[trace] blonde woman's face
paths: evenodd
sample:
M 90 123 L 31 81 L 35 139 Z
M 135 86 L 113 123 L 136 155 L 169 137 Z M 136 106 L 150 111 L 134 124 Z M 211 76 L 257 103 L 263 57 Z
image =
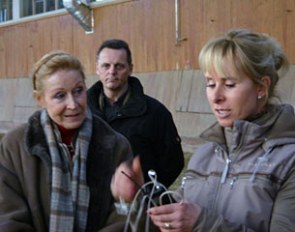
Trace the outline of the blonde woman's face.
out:
M 263 106 L 260 99 L 259 101 L 257 98 L 261 91 L 248 76 L 241 72 L 235 72 L 233 68 L 225 63 L 224 67 L 226 75 L 218 75 L 215 71 L 211 72 L 206 72 L 205 74 L 207 82 L 207 87 L 206 92 L 208 101 L 213 112 L 217 120 L 221 126 L 226 127 L 232 127 L 235 120 L 240 119 L 245 119 L 252 115 L 254 115 L 262 111 Z
M 34 94 L 35 98 L 40 106 L 47 109 L 49 115 L 52 120 L 57 124 L 65 128 L 70 129 L 75 129 L 81 126 L 86 116 L 86 105 L 87 99 L 86 88 L 84 80 L 79 71 L 75 70 L 60 70 L 47 77 L 42 80 L 42 92 L 37 90 Z

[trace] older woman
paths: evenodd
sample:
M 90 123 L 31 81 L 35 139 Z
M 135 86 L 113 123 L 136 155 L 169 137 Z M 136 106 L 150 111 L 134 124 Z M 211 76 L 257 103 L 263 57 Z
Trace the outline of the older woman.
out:
M 41 108 L 30 117 L 27 123 L 6 134 L 0 145 L 0 232 L 27 231 L 63 231 L 97 231 L 105 226 L 113 204 L 113 200 L 110 190 L 110 181 L 113 173 L 118 165 L 131 157 L 130 146 L 126 139 L 114 131 L 100 119 L 93 117 L 87 107 L 87 99 L 84 70 L 78 59 L 67 53 L 60 51 L 56 51 L 45 55 L 36 63 L 33 74 L 33 91 L 34 97 Z
M 257 231 L 261 232 L 294 231 L 295 225 L 295 118 L 293 106 L 271 102 L 274 95 L 274 89 L 280 78 L 278 71 L 288 67 L 288 60 L 277 42 L 272 38 L 264 34 L 252 32 L 248 30 L 238 29 L 212 39 L 202 49 L 199 56 L 200 67 L 204 72 L 207 83 L 207 97 L 212 110 L 215 115 L 217 121 L 200 135 L 206 142 L 197 150 L 191 159 L 180 189 L 182 196 L 181 202 L 150 208 L 148 213 L 155 225 L 163 232 L 171 231 L 175 232 L 194 231 Z M 131 197 L 133 193 L 116 188 L 114 184 L 112 188 L 114 196 Z M 125 177 L 116 173 L 113 183 L 118 183 L 118 179 Z M 129 175 L 135 175 L 131 168 Z

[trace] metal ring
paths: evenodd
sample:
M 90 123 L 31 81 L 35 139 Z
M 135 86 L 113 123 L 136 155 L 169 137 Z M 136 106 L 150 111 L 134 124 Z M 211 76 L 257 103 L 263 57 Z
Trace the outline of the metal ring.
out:
M 165 222 L 164 224 L 164 228 L 167 229 L 171 229 L 172 227 L 172 226 L 169 222 Z

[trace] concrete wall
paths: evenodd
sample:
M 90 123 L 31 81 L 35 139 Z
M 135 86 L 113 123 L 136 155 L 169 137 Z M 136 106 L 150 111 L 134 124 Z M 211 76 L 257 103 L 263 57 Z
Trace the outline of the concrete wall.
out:
M 166 105 L 173 115 L 176 125 L 186 147 L 186 150 L 194 149 L 194 146 L 200 142 L 197 138 L 199 133 L 211 124 L 215 119 L 211 112 L 206 99 L 205 90 L 205 80 L 199 70 L 183 70 L 179 71 L 164 72 L 150 73 L 138 73 L 134 75 L 139 77 L 144 87 L 146 94 L 154 97 Z M 37 109 L 35 102 L 32 96 L 31 80 L 28 78 L 21 78 L 17 79 L 9 79 L 0 80 L 0 133 L 4 133 L 27 120 L 30 115 Z M 278 89 L 278 93 L 281 98 L 282 102 L 288 103 L 295 106 L 295 65 L 293 65 L 287 75 L 279 82 Z M 97 76 L 89 76 L 87 79 L 87 86 L 91 86 L 97 80 Z

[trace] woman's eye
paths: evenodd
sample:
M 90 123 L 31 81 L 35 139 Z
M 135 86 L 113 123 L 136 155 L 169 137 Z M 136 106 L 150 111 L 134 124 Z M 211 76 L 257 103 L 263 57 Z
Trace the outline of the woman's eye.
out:
M 206 86 L 206 87 L 210 88 L 214 88 L 216 84 L 212 81 L 207 81 Z
M 213 84 L 207 83 L 206 87 L 210 88 L 214 88 L 215 86 L 215 84 Z
M 84 90 L 84 88 L 82 87 L 77 87 L 79 88 L 75 88 L 73 92 L 75 96 L 76 95 L 80 95 Z
M 229 88 L 233 88 L 237 85 L 234 83 L 226 83 L 226 87 Z
M 54 98 L 59 99 L 59 100 L 64 98 L 65 96 L 65 94 L 61 92 L 59 92 L 55 94 L 54 97 Z

